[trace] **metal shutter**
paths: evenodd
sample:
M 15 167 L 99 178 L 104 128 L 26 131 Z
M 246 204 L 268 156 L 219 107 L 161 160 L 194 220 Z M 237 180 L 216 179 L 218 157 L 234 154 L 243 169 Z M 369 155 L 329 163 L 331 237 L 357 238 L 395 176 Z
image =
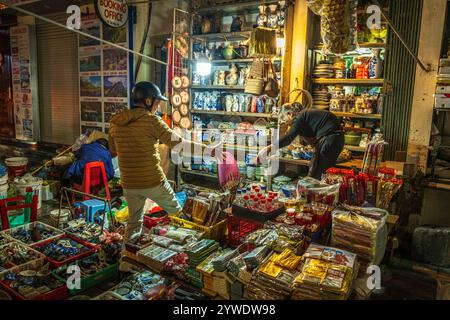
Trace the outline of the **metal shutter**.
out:
M 38 59 L 39 92 L 41 131 L 41 141 L 65 144 L 72 144 L 80 134 L 79 93 L 78 56 L 78 38 L 76 33 L 43 21 L 36 19 L 36 24 Z M 49 18 L 65 25 L 67 17 L 66 13 L 60 13 L 46 16 Z

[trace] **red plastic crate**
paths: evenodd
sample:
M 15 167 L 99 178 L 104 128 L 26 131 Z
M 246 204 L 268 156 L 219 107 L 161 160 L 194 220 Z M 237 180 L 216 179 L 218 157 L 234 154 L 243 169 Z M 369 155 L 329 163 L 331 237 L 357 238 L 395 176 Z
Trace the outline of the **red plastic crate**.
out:
M 94 253 L 98 250 L 99 247 L 91 244 L 68 234 L 64 235 L 59 236 L 61 237 L 56 238 L 31 246 L 33 249 L 37 250 L 37 248 L 41 247 L 47 244 L 48 243 L 53 242 L 62 238 L 68 238 L 81 244 L 90 249 L 90 250 L 87 251 L 83 253 L 72 257 L 63 261 L 56 261 L 46 256 L 46 260 L 51 264 L 53 268 L 58 268 L 62 266 L 63 265 L 68 264 L 74 261 L 79 260 Z
M 27 299 L 30 300 L 46 301 L 51 300 L 64 300 L 67 298 L 68 294 L 68 290 L 67 285 L 64 284 L 63 286 L 44 294 L 36 296 L 31 299 Z M 6 282 L 0 281 L 0 288 L 3 288 L 13 299 L 18 300 L 27 300 L 26 298 L 10 287 L 8 283 Z
M 229 214 L 227 225 L 228 229 L 228 245 L 232 247 L 237 247 L 242 244 L 246 236 L 251 233 L 263 227 L 263 223 L 249 220 L 234 216 L 231 214 Z
M 151 229 L 157 225 L 161 223 L 165 222 L 169 223 L 170 221 L 166 212 L 161 210 L 153 212 L 151 212 L 144 215 L 144 219 L 143 223 L 146 228 Z

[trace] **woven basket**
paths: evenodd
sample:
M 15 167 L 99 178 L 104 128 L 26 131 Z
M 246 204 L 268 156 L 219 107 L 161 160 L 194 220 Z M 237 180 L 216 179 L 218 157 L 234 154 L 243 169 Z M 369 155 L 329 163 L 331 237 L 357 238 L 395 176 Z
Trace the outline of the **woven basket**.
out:
M 246 80 L 245 89 L 245 93 L 247 94 L 251 94 L 259 96 L 263 94 L 264 92 L 265 83 L 264 79 L 260 78 L 250 78 Z

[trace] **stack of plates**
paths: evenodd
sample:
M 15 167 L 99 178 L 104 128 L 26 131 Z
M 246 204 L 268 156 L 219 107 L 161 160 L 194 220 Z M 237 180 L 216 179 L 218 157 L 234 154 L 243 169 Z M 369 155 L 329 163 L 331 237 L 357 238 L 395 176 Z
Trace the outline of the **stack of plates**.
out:
M 319 63 L 315 68 L 313 73 L 314 77 L 319 78 L 333 78 L 334 76 L 334 72 L 333 65 L 328 63 Z
M 314 91 L 313 94 L 313 98 L 314 102 L 313 104 L 315 108 L 321 109 L 325 109 L 329 108 L 330 102 L 330 96 L 326 87 L 324 86 L 317 86 Z

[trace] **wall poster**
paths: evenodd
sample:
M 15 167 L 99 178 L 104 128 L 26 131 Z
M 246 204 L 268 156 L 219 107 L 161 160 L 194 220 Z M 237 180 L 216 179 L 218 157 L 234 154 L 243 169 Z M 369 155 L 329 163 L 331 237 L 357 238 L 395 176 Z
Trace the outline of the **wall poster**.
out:
M 36 46 L 32 44 L 35 40 L 32 27 L 28 25 L 22 25 L 10 29 L 12 65 L 13 93 L 14 107 L 15 129 L 16 139 L 30 141 L 35 141 L 39 139 L 39 123 L 37 103 L 38 103 L 37 88 L 36 84 L 37 78 L 36 70 L 33 61 L 37 61 L 33 58 L 32 48 Z
M 122 110 L 129 108 L 129 59 L 127 52 L 113 46 L 103 44 L 96 40 L 80 35 L 79 38 L 79 61 L 80 83 L 80 102 L 81 132 L 85 133 L 89 130 L 96 130 L 108 133 L 109 127 L 109 122 L 113 115 Z M 101 22 L 96 13 L 82 15 L 82 31 L 118 45 L 128 48 L 128 25 L 118 28 L 113 28 Z

